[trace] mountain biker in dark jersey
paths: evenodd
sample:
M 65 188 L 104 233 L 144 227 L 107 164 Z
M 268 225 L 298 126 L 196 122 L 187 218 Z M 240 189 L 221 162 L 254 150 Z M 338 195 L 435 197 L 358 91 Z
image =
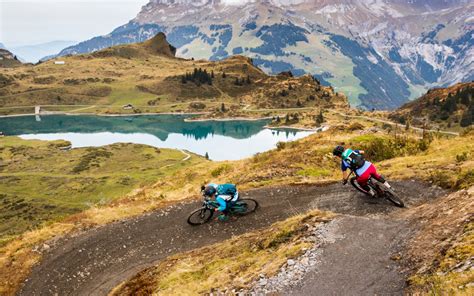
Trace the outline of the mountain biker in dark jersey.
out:
M 336 146 L 333 151 L 333 155 L 341 158 L 341 169 L 343 173 L 343 184 L 345 185 L 349 176 L 348 169 L 356 174 L 356 180 L 359 185 L 369 194 L 373 197 L 376 195 L 375 191 L 367 184 L 370 177 L 374 177 L 377 180 L 383 183 L 388 187 L 390 186 L 381 175 L 377 173 L 376 167 L 370 162 L 364 159 L 363 156 L 365 152 L 362 150 L 356 150 L 346 149 L 342 146 Z
M 228 220 L 228 211 L 232 204 L 236 202 L 239 198 L 239 194 L 236 185 L 228 183 L 219 185 L 217 184 L 211 183 L 201 188 L 203 196 L 210 197 L 208 198 L 213 198 L 219 203 L 219 207 L 214 210 L 222 212 L 218 217 L 219 221 L 224 221 Z

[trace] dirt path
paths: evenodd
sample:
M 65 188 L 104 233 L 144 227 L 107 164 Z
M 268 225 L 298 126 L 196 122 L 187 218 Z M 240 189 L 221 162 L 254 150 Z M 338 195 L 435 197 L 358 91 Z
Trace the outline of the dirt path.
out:
M 407 221 L 388 219 L 384 217 L 366 217 L 344 216 L 333 221 L 327 225 L 327 235 L 335 239 L 330 243 L 326 244 L 321 247 L 318 263 L 312 271 L 307 272 L 298 285 L 288 289 L 283 294 L 290 295 L 402 295 L 405 287 L 405 277 L 401 272 L 396 261 L 392 260 L 391 256 L 401 249 L 404 241 L 410 236 L 411 230 Z
M 274 222 L 313 208 L 317 208 L 350 215 L 371 217 L 400 210 L 383 200 L 375 201 L 361 195 L 348 187 L 342 187 L 339 183 L 323 187 L 313 186 L 293 186 L 266 188 L 243 192 L 242 196 L 250 196 L 261 202 L 261 207 L 255 214 L 226 223 L 213 222 L 207 225 L 196 227 L 187 226 L 186 219 L 190 211 L 199 206 L 199 202 L 185 203 L 138 217 L 90 230 L 73 237 L 67 237 L 60 240 L 45 253 L 42 262 L 34 268 L 19 294 L 24 295 L 104 295 L 117 284 L 145 268 L 170 255 L 215 243 L 246 232 L 269 225 Z M 441 195 L 441 191 L 422 183 L 409 181 L 393 184 L 408 205 L 418 204 Z
M 344 117 L 353 118 L 357 118 L 366 120 L 371 121 L 383 123 L 391 125 L 399 126 L 404 128 L 404 125 L 391 121 L 377 118 L 373 117 L 364 116 L 350 115 L 337 111 L 329 110 L 329 111 L 340 115 Z M 425 129 L 413 126 L 409 126 L 410 129 L 417 131 L 421 133 L 426 132 L 435 132 L 454 136 L 458 136 L 461 135 L 457 132 L 445 131 L 436 129 Z

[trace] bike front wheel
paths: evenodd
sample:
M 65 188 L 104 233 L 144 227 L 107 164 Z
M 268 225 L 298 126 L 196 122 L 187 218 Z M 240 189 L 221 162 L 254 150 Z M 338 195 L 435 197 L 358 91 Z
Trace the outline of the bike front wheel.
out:
M 242 215 L 246 215 L 256 211 L 256 210 L 259 206 L 258 202 L 256 200 L 252 199 L 242 199 L 238 201 L 237 201 L 235 205 L 232 208 L 232 212 L 233 214 Z
M 192 212 L 189 216 L 187 220 L 188 224 L 195 226 L 204 224 L 210 221 L 214 213 L 211 209 L 204 207 L 201 208 L 196 210 Z

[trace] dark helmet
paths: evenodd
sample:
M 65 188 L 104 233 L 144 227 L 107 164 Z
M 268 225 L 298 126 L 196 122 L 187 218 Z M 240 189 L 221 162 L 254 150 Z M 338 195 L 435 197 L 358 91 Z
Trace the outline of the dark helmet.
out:
M 209 186 L 202 186 L 201 189 L 203 196 L 205 196 L 210 197 L 214 195 L 217 191 L 215 187 L 211 186 L 207 185 Z
M 342 155 L 344 151 L 345 150 L 343 146 L 342 146 L 339 145 L 335 147 L 333 151 L 333 155 L 336 156 L 342 156 Z

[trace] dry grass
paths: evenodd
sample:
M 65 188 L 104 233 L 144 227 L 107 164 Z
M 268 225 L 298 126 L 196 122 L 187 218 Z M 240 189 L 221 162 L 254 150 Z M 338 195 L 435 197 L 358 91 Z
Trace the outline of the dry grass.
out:
M 410 286 L 408 292 L 412 294 L 431 295 L 474 295 L 474 271 L 472 261 L 474 257 L 474 186 L 467 190 L 459 191 L 437 201 L 433 204 L 427 204 L 407 212 L 406 215 L 415 216 L 422 222 L 421 230 L 411 242 L 408 248 L 408 256 L 412 266 L 413 274 L 409 280 Z
M 236 183 L 243 190 L 250 188 L 280 184 L 311 183 L 324 183 L 340 180 L 339 162 L 332 157 L 331 152 L 334 145 L 343 142 L 354 147 L 359 147 L 375 139 L 391 137 L 380 128 L 379 136 L 360 137 L 361 131 L 357 130 L 349 132 L 337 126 L 328 131 L 316 134 L 296 142 L 285 145 L 279 149 L 266 152 L 245 160 L 229 162 L 209 162 L 205 164 L 198 164 L 189 169 L 176 171 L 173 175 L 164 178 L 152 186 L 145 187 L 120 199 L 106 205 L 92 208 L 65 221 L 47 226 L 43 229 L 28 232 L 1 249 L 0 272 L 1 281 L 9 284 L 2 292 L 13 293 L 28 273 L 31 264 L 40 259 L 39 255 L 31 256 L 33 248 L 54 237 L 93 226 L 100 225 L 155 209 L 177 200 L 187 198 L 198 198 L 198 189 L 202 183 L 211 181 Z M 448 171 L 453 179 L 448 186 L 465 187 L 473 184 L 474 180 L 465 177 L 472 168 L 474 153 L 474 134 L 468 134 L 457 138 L 435 138 L 426 151 L 415 151 L 413 156 L 406 151 L 394 158 L 377 163 L 380 171 L 391 178 L 416 178 L 435 181 L 432 177 L 438 173 Z M 375 124 L 357 120 L 367 127 L 373 127 Z M 12 265 L 18 272 L 12 274 Z
M 186 60 L 151 53 L 145 43 L 119 46 L 90 54 L 60 58 L 65 61 L 65 65 L 55 65 L 53 60 L 33 66 L 25 66 L 14 68 L 0 68 L 0 84 L 3 80 L 0 96 L 0 114 L 13 114 L 26 111 L 15 107 L 41 105 L 47 110 L 57 110 L 56 106 L 69 107 L 76 105 L 87 105 L 93 107 L 87 112 L 106 113 L 128 113 L 120 107 L 131 102 L 136 108 L 134 112 L 140 113 L 157 112 L 196 112 L 188 103 L 193 102 L 202 102 L 205 106 L 201 111 L 209 111 L 218 116 L 228 117 L 247 105 L 257 108 L 284 108 L 297 106 L 297 102 L 307 107 L 323 106 L 330 107 L 339 106 L 348 107 L 347 99 L 344 95 L 335 93 L 332 88 L 319 86 L 310 76 L 297 78 L 282 76 L 269 76 L 253 65 L 250 59 L 239 56 L 232 57 L 223 61 L 215 62 Z M 193 82 L 181 83 L 181 76 L 187 73 L 192 73 L 195 68 L 200 68 L 214 74 L 212 85 L 202 84 L 198 85 Z M 229 111 L 221 114 L 217 111 L 222 103 L 236 108 L 231 115 Z M 249 76 L 250 82 L 236 84 L 236 79 L 246 80 Z M 257 114 L 242 112 L 243 116 L 254 116 Z
M 110 294 L 115 295 L 200 295 L 213 291 L 229 291 L 235 289 L 247 288 L 261 273 L 269 277 L 277 273 L 280 267 L 290 258 L 296 257 L 302 253 L 304 248 L 309 248 L 313 244 L 303 240 L 308 231 L 319 224 L 328 222 L 335 216 L 331 213 L 315 211 L 306 214 L 293 217 L 281 222 L 275 223 L 271 227 L 258 231 L 241 235 L 217 244 L 170 257 L 164 260 L 154 267 L 144 270 L 130 280 L 123 283 Z

